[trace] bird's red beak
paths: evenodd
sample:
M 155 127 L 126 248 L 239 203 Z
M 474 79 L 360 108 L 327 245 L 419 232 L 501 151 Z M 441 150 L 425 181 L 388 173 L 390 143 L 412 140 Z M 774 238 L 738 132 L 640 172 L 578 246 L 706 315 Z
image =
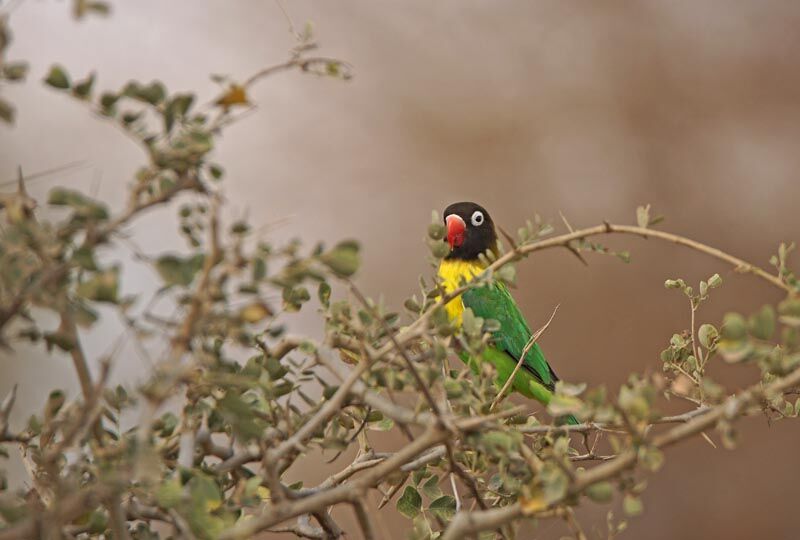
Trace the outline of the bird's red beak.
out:
M 445 220 L 447 228 L 447 239 L 451 249 L 452 250 L 462 245 L 464 241 L 466 226 L 464 220 L 456 214 L 449 214 Z

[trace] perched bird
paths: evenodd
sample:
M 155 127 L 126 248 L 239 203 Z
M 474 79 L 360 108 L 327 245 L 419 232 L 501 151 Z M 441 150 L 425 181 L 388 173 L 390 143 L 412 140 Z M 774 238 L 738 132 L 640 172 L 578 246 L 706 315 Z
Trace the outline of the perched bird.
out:
M 522 353 L 532 336 L 532 331 L 504 283 L 495 283 L 471 288 L 447 303 L 445 307 L 449 318 L 461 327 L 463 310 L 468 307 L 478 317 L 497 320 L 500 329 L 493 333 L 492 342 L 483 352 L 481 360 L 490 362 L 495 367 L 497 374 L 497 384 L 502 387 L 514 370 Z M 491 251 L 497 254 L 497 235 L 493 221 L 487 211 L 479 205 L 471 202 L 460 202 L 449 205 L 444 211 L 444 220 L 446 228 L 446 239 L 450 247 L 450 252 L 440 263 L 438 274 L 445 292 L 450 293 L 483 272 L 486 266 L 480 259 L 480 254 Z M 547 362 L 539 346 L 536 342 L 528 351 L 512 383 L 513 389 L 546 405 L 550 402 L 558 377 Z M 558 421 L 576 424 L 577 420 L 570 414 Z M 473 369 L 477 369 L 477 363 L 468 358 L 467 362 Z

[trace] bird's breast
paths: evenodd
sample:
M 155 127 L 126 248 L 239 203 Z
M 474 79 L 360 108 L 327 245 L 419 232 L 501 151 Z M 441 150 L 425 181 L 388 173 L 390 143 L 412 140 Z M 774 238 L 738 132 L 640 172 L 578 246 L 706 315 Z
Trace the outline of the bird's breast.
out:
M 451 293 L 467 282 L 471 281 L 474 277 L 482 273 L 485 268 L 481 263 L 459 260 L 449 260 L 445 259 L 440 263 L 438 274 L 443 288 L 446 293 Z M 461 295 L 458 296 L 449 301 L 445 306 L 448 316 L 459 328 L 461 324 L 464 307 Z

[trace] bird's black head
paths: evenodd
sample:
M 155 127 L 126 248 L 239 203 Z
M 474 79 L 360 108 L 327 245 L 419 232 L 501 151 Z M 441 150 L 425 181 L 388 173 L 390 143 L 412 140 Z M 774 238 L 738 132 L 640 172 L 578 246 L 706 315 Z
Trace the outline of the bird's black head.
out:
M 447 233 L 446 239 L 450 246 L 451 251 L 446 258 L 472 261 L 478 259 L 479 255 L 488 250 L 497 252 L 497 237 L 492 219 L 486 210 L 479 205 L 471 202 L 460 202 L 449 205 L 443 212 Z

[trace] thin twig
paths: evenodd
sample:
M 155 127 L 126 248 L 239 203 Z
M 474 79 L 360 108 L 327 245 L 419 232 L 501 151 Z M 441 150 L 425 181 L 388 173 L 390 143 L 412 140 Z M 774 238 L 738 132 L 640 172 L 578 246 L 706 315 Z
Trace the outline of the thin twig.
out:
M 491 404 L 489 410 L 493 411 L 496 406 L 505 398 L 507 392 L 512 385 L 518 372 L 525 360 L 528 353 L 541 335 L 546 331 L 553 319 L 560 305 L 557 304 L 547 322 L 533 334 L 526 344 L 511 374 L 505 382 L 500 391 Z

